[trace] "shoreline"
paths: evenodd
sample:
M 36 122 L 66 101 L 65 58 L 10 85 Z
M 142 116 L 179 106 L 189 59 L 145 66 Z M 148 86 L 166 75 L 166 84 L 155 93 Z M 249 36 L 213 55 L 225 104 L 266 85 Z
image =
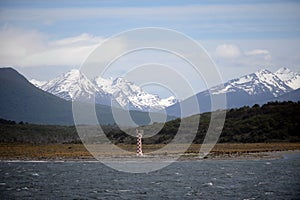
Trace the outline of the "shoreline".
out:
M 243 144 L 237 143 L 224 143 L 220 144 L 216 144 L 215 146 L 209 154 L 203 158 L 200 157 L 198 153 L 202 145 L 194 144 L 184 154 L 179 157 L 180 153 L 175 151 L 157 154 L 154 150 L 162 147 L 162 145 L 145 145 L 144 147 L 146 154 L 142 157 L 137 157 L 134 151 L 135 147 L 134 145 L 119 145 L 120 148 L 127 149 L 129 152 L 119 155 L 118 155 L 105 151 L 109 145 L 101 145 L 104 146 L 103 151 L 97 155 L 97 159 L 93 157 L 89 151 L 81 144 L 56 144 L 42 145 L 20 144 L 0 144 L 0 161 L 59 161 L 101 161 L 101 159 L 106 160 L 118 160 L 122 161 L 131 160 L 140 161 L 144 160 L 165 161 L 171 160 L 182 161 L 215 160 L 250 160 L 273 159 L 279 159 L 289 154 L 300 154 L 300 143 L 247 143 Z
M 207 158 L 192 157 L 188 155 L 184 155 L 178 159 L 174 159 L 174 162 L 200 161 L 210 161 L 214 160 L 223 161 L 236 161 L 259 160 L 269 160 L 284 159 L 285 156 L 298 154 L 300 156 L 300 150 L 291 150 L 287 151 L 264 152 L 255 153 L 243 154 L 238 156 L 232 155 L 207 157 Z M 28 162 L 28 163 L 32 162 L 36 163 L 51 162 L 100 162 L 102 161 L 93 157 L 87 158 L 66 158 L 56 157 L 58 158 L 44 159 L 30 159 L 26 158 L 20 159 L 0 159 L 0 162 Z M 107 158 L 102 158 L 107 162 L 119 162 L 134 161 L 129 157 L 119 157 L 109 158 L 105 157 Z M 169 162 L 173 155 L 169 155 L 168 159 L 161 157 L 156 158 L 150 157 L 152 160 L 164 162 Z M 147 162 L 147 157 L 143 157 L 140 161 L 143 162 Z M 135 157 L 131 157 L 137 162 L 139 160 Z

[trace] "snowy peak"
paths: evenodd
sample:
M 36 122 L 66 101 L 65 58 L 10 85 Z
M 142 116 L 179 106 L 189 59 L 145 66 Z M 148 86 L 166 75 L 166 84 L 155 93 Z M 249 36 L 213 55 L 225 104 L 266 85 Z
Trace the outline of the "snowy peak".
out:
M 290 87 L 295 90 L 299 88 L 300 88 L 300 73 L 298 72 L 293 72 L 289 69 L 285 67 L 281 68 L 275 72 L 275 75 L 278 77 Z
M 160 97 L 156 95 L 147 93 L 148 92 L 143 91 L 140 87 L 129 81 L 121 77 L 119 77 L 114 80 L 110 89 L 111 92 L 114 97 L 121 106 L 129 109 L 140 110 L 148 110 L 146 111 L 153 110 L 160 110 L 165 108 L 166 107 L 166 103 L 164 99 L 160 99 Z
M 276 97 L 281 95 L 292 90 L 292 88 L 283 80 L 274 73 L 270 72 L 269 70 L 263 69 L 251 74 L 246 75 L 239 78 L 228 81 L 228 82 L 221 86 L 217 86 L 210 89 L 211 93 L 214 94 L 225 93 L 232 92 L 243 91 L 251 95 L 257 96 L 258 95 L 264 95 Z M 286 69 L 284 70 L 280 70 L 283 71 L 287 71 Z
M 96 91 L 96 89 L 94 85 L 89 81 L 89 79 L 78 70 L 72 70 L 48 82 L 40 87 L 42 89 L 55 95 L 65 99 L 68 100 L 74 100 L 91 102 L 92 98 L 93 98 Z
M 127 109 L 147 111 L 160 110 L 173 105 L 179 101 L 174 96 L 164 99 L 161 98 L 157 95 L 148 93 L 144 91 L 137 85 L 121 77 L 115 79 L 109 78 L 96 77 L 94 80 L 90 80 L 78 70 L 72 70 L 46 83 L 35 80 L 31 80 L 32 83 L 43 90 L 65 99 L 74 101 L 93 102 L 92 100 L 99 104 L 109 105 L 113 102 L 117 102 L 122 107 Z M 209 90 L 211 94 L 230 93 L 241 93 L 250 95 L 251 97 L 268 98 L 277 97 L 293 90 L 300 88 L 300 72 L 293 72 L 287 68 L 282 68 L 273 73 L 265 69 L 243 76 L 239 78 L 230 80 L 223 85 L 219 85 L 211 88 Z M 206 95 L 210 95 L 209 94 L 206 90 Z
M 286 85 L 284 81 L 281 80 L 281 79 L 271 72 L 267 70 L 261 70 L 257 73 L 255 73 L 257 76 L 258 80 L 262 85 L 262 87 L 264 87 L 273 94 L 274 97 L 280 96 L 281 95 L 292 90 L 291 89 L 288 85 Z
M 143 93 L 143 92 L 140 87 L 139 87 L 133 83 L 124 79 L 125 78 L 118 77 L 120 78 L 117 78 L 113 81 L 112 86 L 113 90 L 119 92 L 121 91 L 127 95 L 131 95 Z
M 39 88 L 48 82 L 44 81 L 39 81 L 35 79 L 30 79 L 32 80 L 29 80 L 32 84 Z
M 93 102 L 94 99 L 96 103 L 107 105 L 111 105 L 112 101 L 116 102 L 122 107 L 127 109 L 136 110 L 148 111 L 152 110 L 160 110 L 177 102 L 176 97 L 170 97 L 166 99 L 161 99 L 159 96 L 147 93 L 138 86 L 131 82 L 121 77 L 115 79 L 98 77 L 91 81 L 83 74 L 78 70 L 74 69 L 48 82 L 43 84 L 38 81 L 33 81 L 33 84 L 45 91 L 49 92 L 55 95 L 67 100 L 89 102 Z
M 177 100 L 175 96 L 170 96 L 169 98 L 161 99 L 161 104 L 166 107 L 172 106 L 174 104 L 178 102 L 178 98 Z
M 126 80 L 122 77 L 120 77 L 116 78 L 113 82 L 113 85 L 121 85 L 124 84 L 122 85 L 127 84 L 132 84 L 132 83 Z
M 261 69 L 254 73 L 255 75 L 260 77 L 269 76 L 267 75 L 271 74 L 273 73 L 266 69 Z
M 274 73 L 277 74 L 288 74 L 293 73 L 291 70 L 285 67 L 283 67 L 279 69 Z

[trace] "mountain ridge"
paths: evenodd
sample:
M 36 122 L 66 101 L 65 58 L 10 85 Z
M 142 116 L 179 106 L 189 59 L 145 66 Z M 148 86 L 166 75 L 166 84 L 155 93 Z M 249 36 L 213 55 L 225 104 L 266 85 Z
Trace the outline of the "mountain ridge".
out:
M 140 88 L 140 87 L 129 81 L 128 81 L 121 77 L 114 79 L 106 79 L 101 77 L 97 77 L 93 80 L 90 81 L 87 77 L 78 70 L 74 69 L 57 77 L 43 84 L 36 80 L 29 80 L 34 84 L 41 89 L 45 91 L 53 94 L 61 98 L 74 101 L 74 100 L 79 101 L 91 103 L 95 98 L 95 103 L 99 104 L 112 106 L 111 103 L 116 101 L 119 105 L 113 105 L 123 108 L 131 110 L 150 111 L 158 111 L 163 109 L 177 102 L 176 98 L 172 96 L 168 98 L 164 99 L 161 98 L 157 95 L 147 93 Z
M 274 73 L 273 73 L 265 69 L 230 80 L 223 84 L 215 86 L 207 90 L 200 92 L 195 95 L 199 103 L 200 113 L 213 111 L 215 110 L 211 110 L 211 95 L 216 99 L 221 98 L 222 95 L 226 95 L 226 99 L 227 103 L 226 108 L 235 108 L 245 106 L 249 106 L 253 105 L 257 103 L 265 103 L 271 101 L 296 89 L 300 88 L 300 73 L 296 72 L 292 72 L 286 68 L 281 68 Z M 190 97 L 180 103 L 183 105 L 185 105 L 188 112 L 184 114 L 183 118 L 184 117 L 199 113 L 196 113 L 193 108 L 190 107 L 193 97 Z M 181 104 L 177 103 L 167 108 L 167 114 L 174 116 L 181 116 L 180 105 Z M 221 107 L 217 107 L 214 109 L 224 109 Z M 278 73 L 282 77 L 280 78 L 278 77 Z M 299 95 L 298 100 L 300 100 L 300 96 Z M 296 99 L 298 98 L 293 98 L 294 101 Z M 291 84 L 293 88 L 289 86 Z
M 14 69 L 12 68 L 0 68 L 0 118 L 17 121 L 22 121 L 30 123 L 41 124 L 70 125 L 74 124 L 72 108 L 72 102 L 67 101 L 52 94 L 44 91 L 31 84 L 28 80 Z M 98 122 L 102 125 L 116 123 L 113 112 L 111 107 L 103 105 L 95 105 L 86 103 L 76 102 L 76 103 L 80 108 L 83 114 L 90 106 L 94 106 Z M 150 123 L 149 113 L 138 111 L 130 111 L 130 115 L 135 123 L 139 125 Z M 85 116 L 83 123 L 81 124 L 90 124 L 91 122 L 96 123 L 92 116 Z M 113 110 L 117 115 L 122 116 L 129 111 L 117 108 Z M 156 116 L 157 122 L 164 117 L 168 119 L 174 118 L 157 113 L 150 113 Z M 118 125 L 125 126 L 132 126 L 132 123 L 121 119 Z
M 272 72 L 266 69 L 262 69 L 257 71 L 228 81 L 223 84 L 215 86 L 198 93 L 195 95 L 199 103 L 200 112 L 207 112 L 211 111 L 211 95 L 217 99 L 221 98 L 222 95 L 226 95 L 227 103 L 226 108 L 230 108 L 239 107 L 247 105 L 251 105 L 265 103 L 300 88 L 300 72 L 292 72 L 289 68 L 283 67 L 274 72 Z M 161 99 L 156 95 L 145 93 L 143 90 L 133 83 L 121 77 L 114 79 L 105 79 L 97 76 L 95 79 L 91 81 L 87 80 L 86 88 L 90 88 L 83 97 L 82 99 L 76 97 L 75 99 L 87 102 L 93 98 L 91 94 L 95 92 L 96 103 L 106 105 L 111 105 L 111 102 L 117 102 L 120 107 L 132 110 L 144 110 L 148 111 L 152 109 L 157 111 L 166 109 L 167 114 L 173 116 L 181 117 L 180 104 L 181 104 L 188 108 L 184 116 L 198 114 L 192 106 L 192 102 L 191 97 L 179 102 L 176 98 L 172 96 L 167 99 Z M 71 85 L 66 87 L 65 91 L 60 87 L 58 91 L 63 92 L 58 96 L 72 101 L 71 97 L 67 98 L 64 92 L 69 92 L 68 88 L 76 87 L 77 83 L 73 81 Z M 51 91 L 47 85 L 51 85 L 55 88 L 59 86 L 55 86 L 54 87 L 50 80 L 48 83 L 39 87 L 44 90 L 55 94 L 55 92 Z M 73 90 L 74 93 L 80 96 L 80 92 L 84 91 L 84 87 L 79 87 L 79 92 Z M 84 75 L 80 75 L 79 71 L 74 70 L 73 73 L 77 73 L 79 76 L 84 77 Z M 297 101 L 297 96 L 295 92 L 292 99 Z M 222 107 L 217 107 L 214 109 L 222 109 Z M 288 95 L 284 99 L 288 100 Z M 164 103 L 162 107 L 162 102 Z

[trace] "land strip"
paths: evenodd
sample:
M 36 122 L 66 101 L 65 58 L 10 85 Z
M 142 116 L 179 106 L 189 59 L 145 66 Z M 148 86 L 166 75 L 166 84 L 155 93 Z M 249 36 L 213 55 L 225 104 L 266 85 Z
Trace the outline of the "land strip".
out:
M 56 144 L 40 145 L 24 144 L 0 143 L 0 160 L 96 160 L 87 149 L 81 144 Z M 213 159 L 233 159 L 237 158 L 244 159 L 248 159 L 269 157 L 273 157 L 280 154 L 274 154 L 274 152 L 293 151 L 300 150 L 300 143 L 248 143 L 244 144 L 240 143 L 223 143 L 219 144 L 216 144 L 209 154 L 204 158 Z M 135 145 L 118 145 L 121 149 L 127 150 L 122 153 L 117 155 L 112 151 L 109 150 L 111 145 L 107 144 L 102 145 L 91 145 L 91 147 L 98 149 L 97 156 L 102 157 L 125 157 L 136 156 L 135 149 Z M 161 149 L 164 145 L 160 144 L 153 145 L 144 145 L 143 150 L 146 156 L 156 156 L 161 159 L 172 156 L 178 155 L 182 144 L 176 144 L 171 150 L 157 154 L 155 150 Z M 192 159 L 199 159 L 199 151 L 202 145 L 196 144 L 192 144 L 190 147 L 181 158 L 181 160 Z

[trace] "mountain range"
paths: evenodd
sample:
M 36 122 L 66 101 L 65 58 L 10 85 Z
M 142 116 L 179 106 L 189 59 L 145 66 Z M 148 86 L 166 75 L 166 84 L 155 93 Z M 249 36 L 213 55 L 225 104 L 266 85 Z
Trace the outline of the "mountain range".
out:
M 274 73 L 273 73 L 265 69 L 234 79 L 230 80 L 222 85 L 218 85 L 195 95 L 199 104 L 200 112 L 207 112 L 211 111 L 211 96 L 217 99 L 226 94 L 226 108 L 235 108 L 247 105 L 250 106 L 256 104 L 263 104 L 269 101 L 277 101 L 285 100 L 300 101 L 300 97 L 298 88 L 300 88 L 300 73 L 293 72 L 287 68 L 281 68 Z M 174 116 L 181 116 L 180 108 L 180 104 L 186 106 L 188 112 L 182 115 L 187 116 L 197 114 L 191 105 L 192 105 L 192 96 L 179 103 L 174 104 L 166 109 L 168 114 Z M 287 97 L 293 97 L 290 99 Z
M 111 106 L 112 101 L 117 102 L 120 107 L 131 110 L 150 111 L 157 111 L 165 109 L 170 116 L 181 116 L 180 106 L 185 105 L 186 110 L 185 117 L 194 114 L 198 114 L 192 105 L 192 97 L 186 99 L 180 102 L 173 96 L 166 99 L 162 99 L 157 95 L 147 93 L 138 86 L 133 83 L 128 81 L 123 78 L 109 79 L 98 77 L 91 81 L 78 70 L 72 70 L 54 79 L 47 82 L 42 82 L 35 80 L 30 80 L 33 84 L 45 91 L 53 94 L 66 100 L 89 102 L 94 98 L 97 104 L 107 105 Z M 290 69 L 283 67 L 278 70 L 274 73 L 265 69 L 230 80 L 224 84 L 218 85 L 195 95 L 199 103 L 200 112 L 206 112 L 211 111 L 211 96 L 217 99 L 225 94 L 227 101 L 227 108 L 232 108 L 247 105 L 262 104 L 270 101 L 281 100 L 280 96 L 286 95 L 285 100 L 289 96 L 293 96 L 293 100 L 300 100 L 296 94 L 284 95 L 294 91 L 300 87 L 300 73 L 291 71 Z
M 97 77 L 93 80 L 90 80 L 78 70 L 74 69 L 64 74 L 47 82 L 38 81 L 34 79 L 29 81 L 33 84 L 43 90 L 66 100 L 77 101 L 85 102 L 90 103 L 95 99 L 95 103 L 105 105 L 111 106 L 111 102 L 117 102 L 120 107 L 126 109 L 132 110 L 149 111 L 156 111 L 161 110 L 178 102 L 177 101 L 174 96 L 172 96 L 166 99 L 162 99 L 157 95 L 150 94 L 142 90 L 140 87 L 129 81 L 128 81 L 121 77 L 114 79 L 111 78 L 107 79 L 101 77 Z
M 165 109 L 169 119 L 174 119 L 174 117 L 183 117 L 198 114 L 193 108 L 192 103 L 192 96 L 180 102 L 178 102 L 174 96 L 167 99 L 162 99 L 155 95 L 146 93 L 139 87 L 133 83 L 128 81 L 123 78 L 109 79 L 105 79 L 98 77 L 91 81 L 77 70 L 72 70 L 54 79 L 47 82 L 40 82 L 32 79 L 30 83 L 27 79 L 12 68 L 0 68 L 0 118 L 18 121 L 24 121 L 32 123 L 49 124 L 74 124 L 72 112 L 72 101 L 81 102 L 83 108 L 90 105 L 91 100 L 95 97 L 96 102 L 95 106 L 98 120 L 101 124 L 111 124 L 115 123 L 112 111 L 111 102 L 116 101 L 123 109 L 117 109 L 121 116 L 128 108 L 133 119 L 138 124 L 148 124 L 150 121 L 148 111 L 154 109 Z M 300 73 L 293 72 L 287 68 L 282 68 L 273 73 L 264 69 L 229 81 L 221 85 L 216 86 L 196 94 L 200 109 L 200 113 L 211 111 L 211 95 L 217 98 L 225 94 L 227 101 L 227 108 L 235 108 L 247 105 L 262 104 L 271 101 L 300 101 Z M 180 106 L 186 105 L 188 111 L 181 116 Z M 125 122 L 121 125 L 128 126 L 132 125 Z M 159 117 L 160 120 L 165 117 Z
M 72 102 L 56 96 L 50 93 L 44 91 L 31 84 L 27 79 L 12 68 L 0 68 L 0 118 L 17 121 L 22 121 L 32 123 L 41 124 L 74 125 L 72 109 Z M 97 104 L 93 105 L 83 102 L 76 102 L 82 113 L 86 112 L 86 108 L 94 105 L 98 122 L 101 124 L 114 124 L 115 121 L 113 113 L 122 116 L 128 112 L 123 109 L 114 109 L 114 112 L 110 106 Z M 130 111 L 130 115 L 135 123 L 139 125 L 142 125 L 150 123 L 149 113 L 138 111 Z M 159 119 L 163 119 L 168 116 L 157 113 L 151 113 L 159 123 Z M 98 123 L 91 117 L 85 117 L 83 124 Z M 132 126 L 132 123 L 128 122 L 124 117 L 124 121 L 119 121 L 119 125 L 124 126 Z M 171 117 L 167 117 L 168 120 L 175 119 Z M 76 84 L 72 86 L 76 88 Z

